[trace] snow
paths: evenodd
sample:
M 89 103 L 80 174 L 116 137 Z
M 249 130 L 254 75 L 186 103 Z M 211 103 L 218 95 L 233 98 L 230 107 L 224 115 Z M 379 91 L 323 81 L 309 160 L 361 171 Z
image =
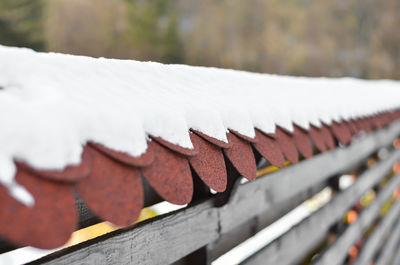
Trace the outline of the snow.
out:
M 159 136 L 170 142 L 186 148 L 192 148 L 188 130 L 192 128 L 226 142 L 226 131 L 230 129 L 254 138 L 254 127 L 271 134 L 277 125 L 293 131 L 293 123 L 307 129 L 310 124 L 320 126 L 322 121 L 329 124 L 334 121 L 365 116 L 400 107 L 400 82 L 387 80 L 377 81 L 366 81 L 349 78 L 332 79 L 280 76 L 223 69 L 177 65 L 166 65 L 158 63 L 98 58 L 51 53 L 39 53 L 29 49 L 0 46 L 0 132 L 0 182 L 9 187 L 11 194 L 28 204 L 33 202 L 28 193 L 23 192 L 14 180 L 15 171 L 14 160 L 22 160 L 39 169 L 61 169 L 68 165 L 79 164 L 83 145 L 88 141 L 97 142 L 115 150 L 138 156 L 146 152 L 148 135 Z
M 40 258 L 56 251 L 60 249 L 44 250 L 40 249 L 31 247 L 22 247 L 24 248 L 20 248 L 4 253 L 0 254 L 0 264 L 15 265 L 25 264 L 29 262 L 31 262 Z

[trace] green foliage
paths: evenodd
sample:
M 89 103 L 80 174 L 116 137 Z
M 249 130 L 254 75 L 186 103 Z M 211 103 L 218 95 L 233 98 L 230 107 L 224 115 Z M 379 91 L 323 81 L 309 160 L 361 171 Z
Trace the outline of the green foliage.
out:
M 145 1 L 141 0 L 127 0 L 128 14 L 127 18 L 129 23 L 128 36 L 127 36 L 129 43 L 141 52 L 142 59 L 150 59 L 163 60 L 172 63 L 176 63 L 181 62 L 182 58 L 181 53 L 180 40 L 177 27 L 177 15 L 176 11 L 172 10 L 168 0 L 149 0 Z
M 29 47 L 39 50 L 44 49 L 43 30 L 42 24 L 43 20 L 43 16 L 44 2 L 41 0 L 0 0 L 0 43 L 12 46 L 22 46 Z

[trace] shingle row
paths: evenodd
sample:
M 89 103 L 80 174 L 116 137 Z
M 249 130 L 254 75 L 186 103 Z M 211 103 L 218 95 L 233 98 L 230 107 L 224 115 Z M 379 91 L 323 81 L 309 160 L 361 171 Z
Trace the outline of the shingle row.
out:
M 116 151 L 98 143 L 90 142 L 84 146 L 81 164 L 74 166 L 67 166 L 63 171 L 51 170 L 40 170 L 20 161 L 15 161 L 17 168 L 16 181 L 30 192 L 36 201 L 31 207 L 22 203 L 9 194 L 6 186 L 0 185 L 0 235 L 18 245 L 29 245 L 41 248 L 54 248 L 63 245 L 77 228 L 78 218 L 75 203 L 75 192 L 79 195 L 93 212 L 102 219 L 119 226 L 128 226 L 135 223 L 143 207 L 144 199 L 142 177 L 146 180 L 157 193 L 165 200 L 175 204 L 185 204 L 191 201 L 194 189 L 191 168 L 195 171 L 205 184 L 215 191 L 222 192 L 226 189 L 228 179 L 224 157 L 229 160 L 238 172 L 250 181 L 256 179 L 256 162 L 255 155 L 256 151 L 271 164 L 283 168 L 286 160 L 294 164 L 302 157 L 307 159 L 319 152 L 325 152 L 341 145 L 348 145 L 355 138 L 382 128 L 400 118 L 400 111 L 392 111 L 353 120 L 334 121 L 329 125 L 322 123 L 319 127 L 310 125 L 308 130 L 294 124 L 293 133 L 278 126 L 275 133 L 267 134 L 257 129 L 253 139 L 232 130 L 227 133 L 228 143 L 222 141 L 195 130 L 190 130 L 190 138 L 194 148 L 189 150 L 158 137 L 149 136 L 147 151 L 137 158 L 122 152 Z

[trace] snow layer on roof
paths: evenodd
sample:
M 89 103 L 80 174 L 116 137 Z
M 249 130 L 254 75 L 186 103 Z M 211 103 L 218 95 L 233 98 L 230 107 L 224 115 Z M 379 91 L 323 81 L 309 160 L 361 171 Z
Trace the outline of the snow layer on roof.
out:
M 246 136 L 255 137 L 254 127 L 268 133 L 273 133 L 277 125 L 292 131 L 293 123 L 307 129 L 310 124 L 320 127 L 321 121 L 326 123 L 364 116 L 399 107 L 400 103 L 399 81 L 366 81 L 349 78 L 314 78 L 279 76 L 223 69 L 177 65 L 165 65 L 160 63 L 85 57 L 52 53 L 40 53 L 29 49 L 0 46 L 0 181 L 10 187 L 15 184 L 13 178 L 15 172 L 14 159 L 26 161 L 35 168 L 50 169 L 63 169 L 67 164 L 79 164 L 83 144 L 90 140 L 101 143 L 110 148 L 138 157 L 146 151 L 148 135 L 159 136 L 172 143 L 188 148 L 192 148 L 188 130 L 192 128 L 226 142 L 226 130 L 232 129 Z

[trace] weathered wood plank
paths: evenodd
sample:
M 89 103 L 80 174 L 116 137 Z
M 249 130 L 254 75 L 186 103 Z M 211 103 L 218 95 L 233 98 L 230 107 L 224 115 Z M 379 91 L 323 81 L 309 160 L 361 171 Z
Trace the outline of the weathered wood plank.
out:
M 342 264 L 346 257 L 348 253 L 349 248 L 355 243 L 357 239 L 361 237 L 365 231 L 367 229 L 371 226 L 373 222 L 378 216 L 381 208 L 384 203 L 392 196 L 393 192 L 400 184 L 400 176 L 395 176 L 378 194 L 374 201 L 365 209 L 364 208 L 356 222 L 349 226 L 341 236 L 330 246 L 325 250 L 313 264 L 318 265 L 337 265 Z
M 373 258 L 382 243 L 383 239 L 387 236 L 396 220 L 398 220 L 400 213 L 400 201 L 396 201 L 396 202 L 391 208 L 387 215 L 382 219 L 378 225 L 374 230 L 361 250 L 361 252 L 355 261 L 354 265 L 359 265 L 370 264 L 370 262 Z
M 243 264 L 292 264 L 300 259 L 315 247 L 325 236 L 333 224 L 341 220 L 349 208 L 368 190 L 377 184 L 390 170 L 393 164 L 400 159 L 400 150 L 396 150 L 385 160 L 380 162 L 375 166 L 363 173 L 354 184 L 347 189 L 337 195 L 326 205 L 294 227 L 277 240 L 274 241 L 248 259 L 243 262 Z M 271 251 L 277 247 L 279 251 Z
M 216 239 L 218 235 L 217 211 L 213 210 L 208 202 L 170 215 L 158 220 L 136 227 L 126 230 L 120 230 L 114 233 L 107 234 L 104 237 L 63 250 L 59 251 L 33 263 L 54 264 L 169 264 L 205 245 L 211 241 Z
M 326 183 L 322 183 L 314 187 L 307 191 L 301 193 L 284 202 L 275 204 L 269 209 L 268 208 L 262 213 L 230 231 L 224 234 L 221 234 L 219 238 L 208 246 L 209 250 L 209 259 L 214 260 L 234 247 L 243 242 L 278 219 L 292 210 L 303 202 L 317 193 L 327 186 Z
M 391 234 L 387 242 L 381 252 L 375 263 L 375 265 L 385 265 L 390 264 L 390 261 L 395 253 L 400 242 L 400 221 L 397 221 L 395 225 L 393 226 L 395 227 L 391 233 Z

